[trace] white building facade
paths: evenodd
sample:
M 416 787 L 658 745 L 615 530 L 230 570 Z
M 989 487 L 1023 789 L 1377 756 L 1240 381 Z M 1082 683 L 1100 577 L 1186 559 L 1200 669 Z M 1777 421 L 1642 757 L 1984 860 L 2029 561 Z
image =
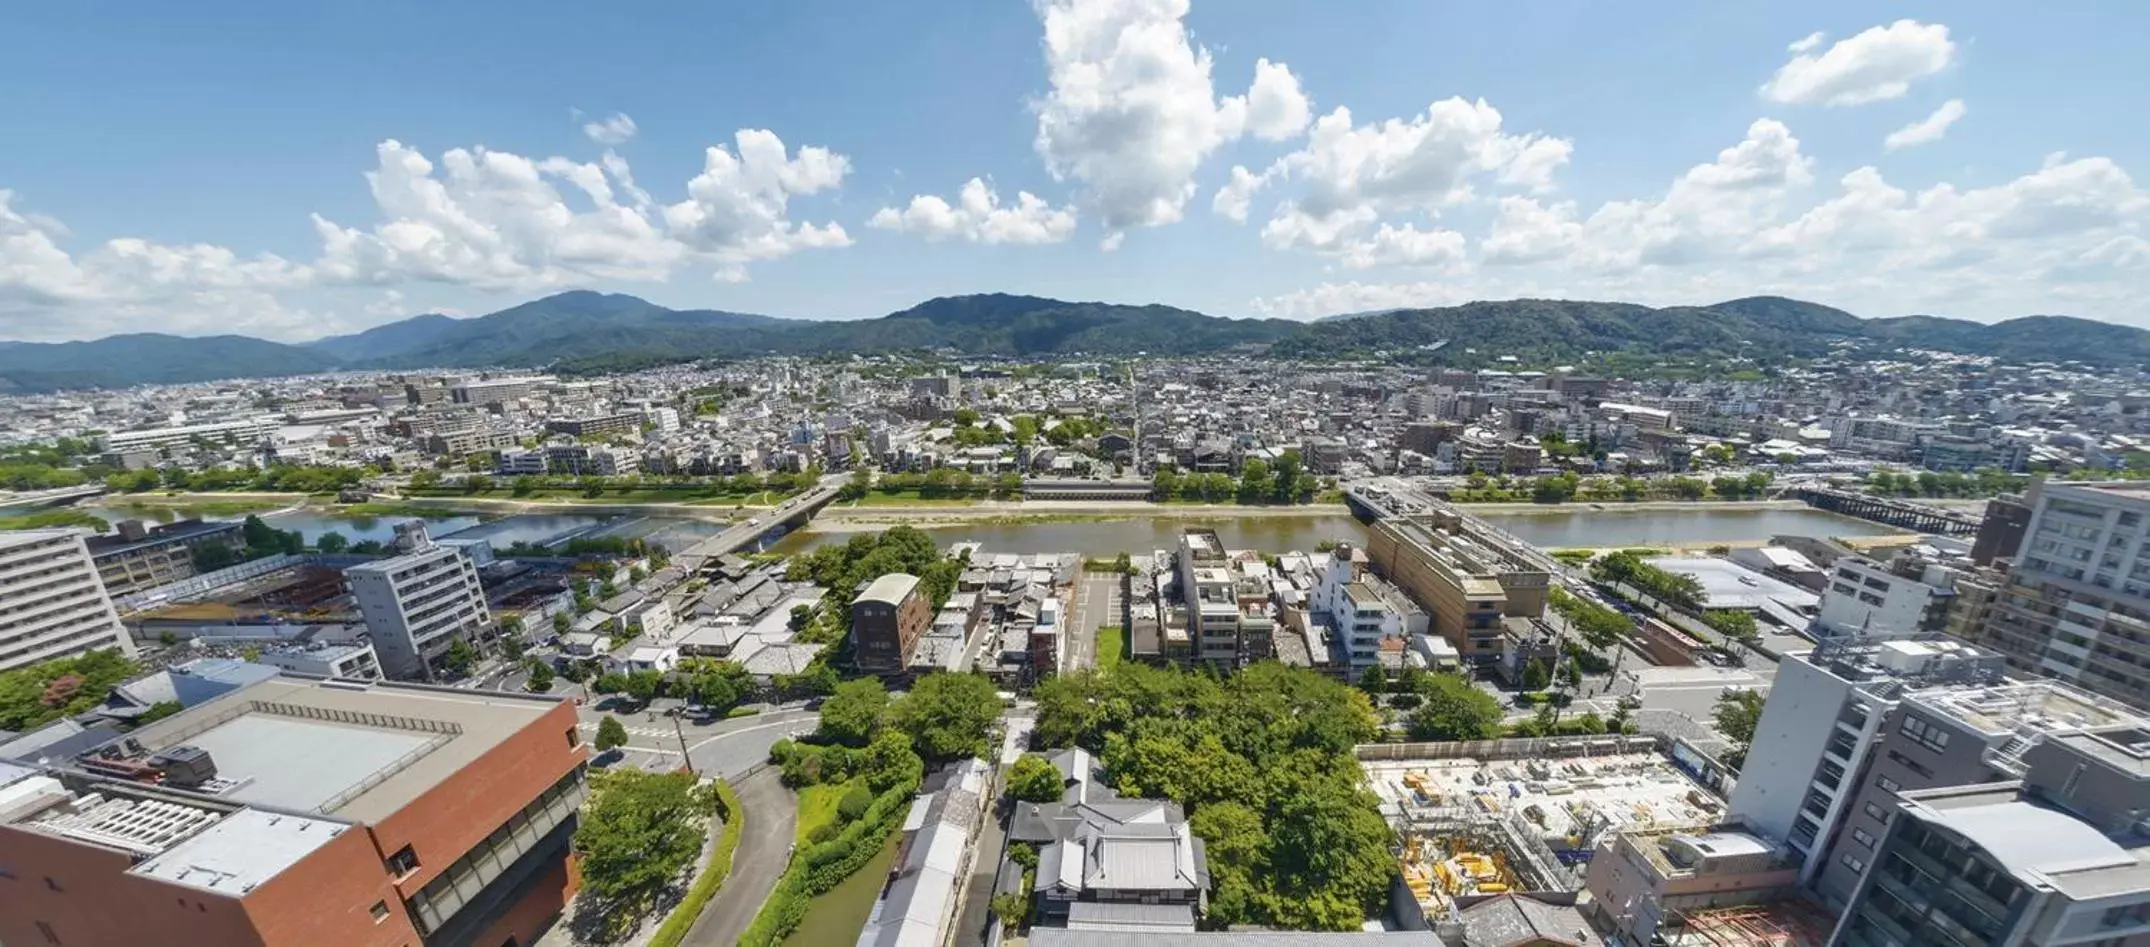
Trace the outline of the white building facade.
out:
M 80 531 L 60 529 L 0 532 L 0 672 L 92 650 L 117 647 L 131 656 L 134 647 L 119 620 Z
M 474 562 L 458 549 L 428 544 L 411 553 L 350 568 L 345 573 L 367 625 L 383 671 L 392 678 L 431 679 L 431 663 L 446 652 L 456 637 L 475 642 L 492 622 Z

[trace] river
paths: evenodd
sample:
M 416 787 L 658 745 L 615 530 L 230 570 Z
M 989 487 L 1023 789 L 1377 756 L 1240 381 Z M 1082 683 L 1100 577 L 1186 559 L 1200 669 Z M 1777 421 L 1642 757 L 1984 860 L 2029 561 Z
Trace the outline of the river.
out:
M 1197 524 L 1214 528 L 1227 548 L 1265 551 L 1311 550 L 1324 541 L 1365 541 L 1367 527 L 1345 514 L 1313 514 L 1302 516 L 1141 517 L 936 524 L 925 525 L 942 544 L 974 540 L 990 551 L 1022 554 L 1076 552 L 1095 557 L 1173 548 L 1180 529 Z M 1699 506 L 1689 508 L 1599 509 L 1575 506 L 1523 511 L 1482 511 L 1479 516 L 1531 543 L 1548 548 L 1761 542 L 1775 535 L 1860 537 L 1895 533 L 1888 527 L 1808 508 L 1757 509 Z M 546 542 L 577 535 L 610 535 L 648 539 L 676 551 L 725 529 L 723 524 L 672 516 L 531 513 L 493 518 L 447 510 L 421 517 L 402 515 L 354 516 L 312 506 L 264 516 L 269 526 L 300 532 L 310 543 L 331 530 L 351 540 L 392 540 L 395 523 L 422 517 L 434 537 L 484 538 L 501 548 L 517 541 Z M 852 531 L 810 527 L 777 543 L 777 551 L 792 552 L 847 541 Z M 134 517 L 169 520 L 179 515 L 156 507 L 82 506 L 110 521 Z

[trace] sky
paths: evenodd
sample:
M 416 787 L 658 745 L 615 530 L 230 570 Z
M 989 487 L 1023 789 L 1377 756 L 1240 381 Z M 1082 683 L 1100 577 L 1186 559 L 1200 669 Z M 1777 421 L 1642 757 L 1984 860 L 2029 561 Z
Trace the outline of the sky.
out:
M 144 331 L 299 340 L 354 331 L 422 312 L 477 315 L 568 288 L 626 292 L 666 305 L 818 319 L 876 317 L 943 294 L 1010 292 L 1287 318 L 1525 296 L 1687 305 L 1778 293 L 1877 317 L 1921 313 L 1985 320 L 2062 313 L 2150 327 L 2150 191 L 2150 125 L 2140 121 L 2150 6 L 2137 3 L 1440 3 L 1400 0 L 985 0 L 644 3 L 604 8 L 550 2 L 325 4 L 210 0 L 188 4 L 6 4 L 0 14 L 0 339 L 65 340 Z

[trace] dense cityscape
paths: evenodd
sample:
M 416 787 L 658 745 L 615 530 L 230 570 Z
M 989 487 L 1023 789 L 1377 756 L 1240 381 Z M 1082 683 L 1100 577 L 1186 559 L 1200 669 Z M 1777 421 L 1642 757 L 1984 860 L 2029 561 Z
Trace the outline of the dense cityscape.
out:
M 1221 357 L 968 360 L 927 353 L 686 363 L 621 374 L 353 373 L 19 395 L 0 403 L 7 439 L 0 595 L 0 826 L 11 876 L 95 891 L 143 910 L 9 918 L 116 944 L 171 925 L 148 908 L 176 896 L 205 942 L 358 943 L 379 925 L 434 943 L 633 944 L 1105 944 L 1129 932 L 1206 943 L 1392 943 L 2064 943 L 2063 930 L 2123 938 L 2150 919 L 2141 819 L 2150 677 L 2143 660 L 2146 400 L 2132 376 L 1908 349 L 1883 358 L 1662 374 Z

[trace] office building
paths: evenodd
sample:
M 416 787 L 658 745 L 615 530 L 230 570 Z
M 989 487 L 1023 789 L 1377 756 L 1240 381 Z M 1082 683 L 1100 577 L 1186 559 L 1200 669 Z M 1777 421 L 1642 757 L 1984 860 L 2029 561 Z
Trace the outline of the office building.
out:
M 2150 730 L 2139 719 L 2117 727 L 2090 727 L 2053 735 L 2022 752 L 2015 780 L 1905 792 L 1871 853 L 1872 865 L 1830 943 L 1850 947 L 2061 945 L 2124 947 L 2150 942 L 2150 828 L 2143 817 L 2150 798 Z
M 244 545 L 240 522 L 205 522 L 195 518 L 150 528 L 137 519 L 118 522 L 113 534 L 94 536 L 85 541 L 108 595 L 122 596 L 176 582 L 197 575 L 196 552 L 208 546 L 221 546 L 232 550 Z
M 2150 487 L 2137 484 L 2059 484 L 2034 482 L 2025 495 L 2032 516 L 2003 588 L 1998 592 L 1976 641 L 2006 656 L 2012 668 L 2066 680 L 2092 693 L 2150 707 L 2150 541 L 2146 541 L 2146 520 L 2150 520 Z
M 1464 663 L 1477 665 L 1498 665 L 1505 651 L 1504 618 L 1542 618 L 1549 594 L 1550 572 L 1513 539 L 1484 527 L 1450 508 L 1436 508 L 1427 514 L 1385 517 L 1372 528 L 1367 554 L 1374 569 L 1431 612 L 1430 632 L 1453 643 Z
M 569 851 L 584 790 L 585 759 L 572 706 L 561 700 L 501 693 L 271 677 L 141 728 L 92 752 L 37 767 L 0 765 L 0 943 L 34 945 L 252 945 L 263 947 L 530 946 L 552 924 L 577 886 Z
M 143 450 L 154 450 L 203 442 L 221 446 L 251 447 L 284 425 L 282 419 L 272 415 L 254 417 L 228 421 L 140 430 L 112 432 L 99 437 L 103 450 L 121 454 Z
M 579 476 L 583 475 L 604 476 L 620 476 L 637 472 L 640 468 L 640 459 L 637 455 L 608 447 L 577 444 L 557 444 L 545 446 L 544 451 L 546 472 L 556 475 Z
M 2001 496 L 1989 500 L 1975 536 L 1971 556 L 1974 563 L 1980 566 L 1991 566 L 1998 559 L 2015 555 L 2029 526 L 2031 513 L 2031 507 L 2020 496 Z
M 889 573 L 874 579 L 852 604 L 851 614 L 856 662 L 861 670 L 881 674 L 900 674 L 909 666 L 919 638 L 924 635 L 932 620 L 933 606 L 916 576 L 903 573 Z
M 0 532 L 0 672 L 91 650 L 117 647 L 132 655 L 133 647 L 100 580 L 81 533 L 75 530 L 52 529 Z
M 491 617 L 474 562 L 459 550 L 424 542 L 413 552 L 352 567 L 344 572 L 366 623 L 383 671 L 394 678 L 430 680 L 434 664 L 458 638 L 477 644 L 491 629 Z
M 1353 682 L 1366 670 L 1381 664 L 1384 650 L 1400 658 L 1411 636 L 1424 634 L 1429 626 L 1429 616 L 1397 588 L 1361 567 L 1365 554 L 1349 544 L 1341 544 L 1332 552 L 1329 564 L 1308 596 L 1308 610 L 1316 621 L 1325 621 L 1330 634 L 1331 664 L 1346 667 Z
M 379 680 L 383 677 L 377 652 L 369 642 L 314 641 L 305 643 L 263 649 L 255 660 L 259 663 L 304 675 L 362 680 Z

